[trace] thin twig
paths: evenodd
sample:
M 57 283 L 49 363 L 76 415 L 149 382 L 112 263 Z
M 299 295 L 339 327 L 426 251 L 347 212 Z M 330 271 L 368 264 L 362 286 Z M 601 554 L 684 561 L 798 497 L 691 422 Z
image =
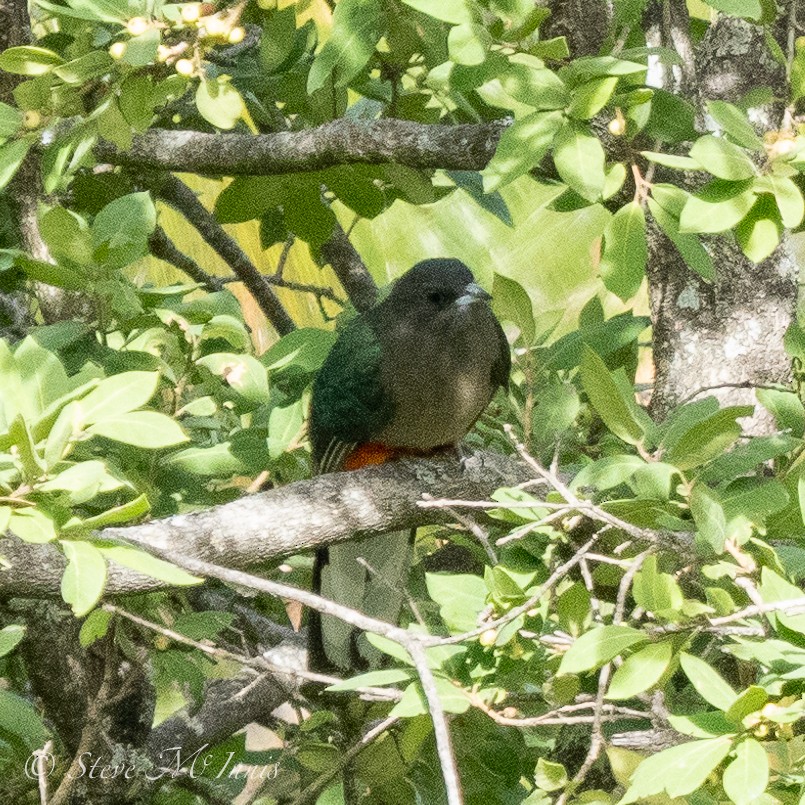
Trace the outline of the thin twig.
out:
M 448 805 L 462 805 L 463 799 L 452 744 L 445 714 L 440 701 L 435 679 L 429 666 L 425 651 L 421 644 L 413 641 L 407 648 L 416 668 L 427 702 L 433 724 L 436 742 L 437 752 L 445 784 Z

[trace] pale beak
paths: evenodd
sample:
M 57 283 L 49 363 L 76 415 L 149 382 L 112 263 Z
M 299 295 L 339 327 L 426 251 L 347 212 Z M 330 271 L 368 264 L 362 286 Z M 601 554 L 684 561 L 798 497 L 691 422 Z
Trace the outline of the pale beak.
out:
M 479 285 L 474 282 L 467 285 L 465 289 L 465 293 L 456 300 L 456 303 L 461 306 L 466 306 L 478 302 L 484 302 L 492 299 L 492 296 Z

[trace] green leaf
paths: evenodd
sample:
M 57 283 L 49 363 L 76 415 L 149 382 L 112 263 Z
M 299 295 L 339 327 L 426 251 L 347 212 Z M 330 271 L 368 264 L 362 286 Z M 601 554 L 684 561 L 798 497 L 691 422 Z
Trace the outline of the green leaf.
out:
M 99 385 L 78 403 L 82 423 L 91 424 L 109 417 L 128 413 L 144 406 L 156 393 L 160 376 L 158 372 L 148 372 L 132 371 L 111 376 L 101 381 Z
M 126 41 L 126 47 L 122 59 L 124 63 L 132 67 L 144 67 L 156 61 L 161 40 L 160 32 L 156 27 L 151 27 L 140 35 L 132 37 Z
M 245 408 L 252 409 L 269 402 L 269 389 L 266 369 L 257 359 L 247 354 L 225 353 L 214 353 L 197 360 L 198 364 L 207 368 L 214 374 L 224 378 L 229 386 L 237 393 Z
M 762 13 L 762 8 L 760 0 L 704 0 L 711 7 L 726 14 L 755 21 L 760 20 Z
M 748 120 L 745 112 L 732 104 L 721 100 L 707 101 L 707 108 L 710 115 L 726 134 L 738 145 L 755 151 L 762 152 L 764 147 L 761 139 L 755 132 Z
M 53 520 L 43 512 L 36 509 L 23 509 L 13 512 L 10 518 L 8 527 L 10 531 L 24 541 L 29 543 L 40 544 L 49 542 L 56 538 L 56 526 Z
M 225 76 L 220 76 L 215 79 L 203 79 L 199 84 L 196 91 L 195 100 L 197 108 L 201 116 L 215 127 L 224 130 L 232 129 L 244 115 L 246 108 L 244 101 L 239 91 L 229 82 Z
M 294 439 L 300 434 L 304 419 L 303 401 L 299 400 L 290 405 L 282 407 L 277 405 L 272 409 L 269 417 L 267 442 L 268 446 L 269 458 L 277 458 L 288 449 Z
M 606 696 L 610 700 L 625 700 L 633 697 L 648 690 L 658 683 L 669 667 L 673 654 L 673 644 L 667 641 L 648 645 L 629 656 L 615 672 L 610 683 Z
M 663 459 L 683 470 L 692 469 L 721 455 L 741 436 L 742 429 L 735 419 L 740 417 L 751 416 L 754 410 L 753 406 L 732 406 L 720 410 L 703 420 L 695 423 L 672 441 L 666 436 L 666 451 Z
M 609 101 L 619 80 L 617 76 L 609 76 L 593 79 L 581 85 L 574 90 L 572 99 L 568 109 L 569 116 L 585 121 L 595 116 Z
M 75 86 L 79 86 L 110 71 L 114 65 L 114 61 L 106 51 L 92 51 L 78 58 L 58 66 L 53 69 L 54 74 L 67 84 Z
M 17 646 L 24 636 L 26 631 L 26 626 L 19 624 L 10 624 L 0 630 L 0 657 L 7 655 Z
M 695 689 L 703 699 L 718 709 L 727 712 L 736 699 L 736 694 L 729 684 L 706 662 L 683 651 L 680 655 L 680 663 L 683 670 Z
M 48 739 L 48 733 L 37 711 L 29 701 L 3 688 L 0 688 L 0 735 L 9 734 L 20 740 L 28 750 L 33 751 L 42 747 Z
M 799 188 L 790 178 L 770 174 L 759 177 L 755 182 L 756 191 L 762 193 L 770 193 L 774 196 L 783 224 L 788 228 L 793 229 L 799 226 L 805 214 L 805 201 Z
M 720 737 L 685 743 L 654 754 L 642 761 L 631 778 L 631 784 L 619 805 L 641 801 L 665 791 L 670 797 L 682 797 L 700 788 L 715 768 L 719 765 L 729 752 L 731 745 L 730 738 Z
M 367 687 L 378 687 L 412 680 L 412 669 L 396 669 L 392 668 L 373 671 L 349 678 L 329 686 L 324 690 L 337 692 L 356 690 Z
M 450 60 L 457 64 L 472 66 L 484 63 L 493 38 L 483 26 L 475 24 L 462 24 L 452 27 L 448 36 L 448 49 Z
M 486 605 L 487 587 L 483 579 L 478 576 L 466 574 L 425 573 L 428 596 L 440 606 L 440 616 L 452 633 L 461 633 L 473 630 L 478 626 L 478 617 Z
M 782 430 L 789 430 L 794 437 L 801 438 L 805 432 L 805 407 L 797 394 L 790 391 L 767 389 L 756 389 L 756 395 L 758 400 L 774 417 L 778 428 Z
M 115 507 L 108 509 L 100 514 L 75 522 L 71 521 L 63 527 L 63 531 L 97 529 L 110 525 L 129 522 L 137 519 L 150 512 L 150 504 L 146 494 L 141 494 L 137 498 Z
M 364 68 L 374 53 L 376 45 L 385 31 L 386 21 L 383 5 L 366 0 L 340 0 L 335 9 L 330 37 L 315 57 L 308 76 L 307 93 L 312 94 L 325 85 L 328 78 L 332 77 L 334 88 L 347 86 Z
M 403 0 L 404 4 L 422 13 L 439 20 L 454 24 L 470 23 L 474 22 L 474 16 L 467 0 L 441 0 L 437 3 L 433 3 L 432 0 Z
M 636 644 L 647 640 L 647 636 L 642 632 L 627 626 L 616 625 L 597 627 L 578 638 L 564 655 L 557 673 L 561 674 L 582 673 L 596 669 L 604 665 L 630 647 Z
M 0 69 L 11 74 L 34 76 L 43 75 L 51 71 L 54 66 L 62 64 L 63 60 L 59 55 L 52 51 L 44 48 L 25 45 L 26 46 L 10 47 L 0 53 Z
M 102 609 L 96 609 L 89 614 L 82 625 L 79 634 L 79 642 L 82 648 L 86 648 L 94 642 L 104 637 L 108 630 L 109 625 L 112 619 L 112 613 Z
M 111 267 L 121 268 L 148 254 L 148 240 L 156 226 L 156 211 L 149 192 L 140 192 L 126 195 L 107 204 L 96 216 L 91 227 L 92 238 L 96 259 Z
M 653 162 L 673 169 L 684 170 L 694 170 L 699 171 L 703 170 L 702 166 L 695 160 L 688 157 L 649 151 L 641 151 L 642 156 Z
M 490 193 L 499 189 L 539 164 L 547 152 L 561 124 L 561 115 L 557 112 L 537 112 L 517 121 L 503 132 L 493 157 L 482 173 L 485 192 Z
M 576 124 L 566 123 L 556 136 L 553 154 L 554 163 L 562 180 L 586 200 L 594 202 L 600 199 L 605 182 L 605 156 L 603 148 L 598 138 L 589 133 L 586 127 Z
M 107 575 L 106 561 L 100 551 L 91 543 L 84 541 L 61 540 L 60 543 L 68 560 L 61 583 L 61 593 L 65 602 L 70 605 L 76 617 L 82 617 L 91 611 L 100 599 L 105 587 Z
M 25 158 L 32 145 L 31 139 L 17 139 L 0 147 L 0 191 L 12 180 Z
M 745 152 L 735 145 L 722 138 L 711 135 L 704 135 L 696 141 L 690 151 L 690 157 L 697 161 L 702 168 L 717 177 L 726 180 L 735 181 L 753 178 L 757 172 L 754 164 Z
M 520 54 L 520 57 L 513 57 L 509 64 L 499 77 L 500 84 L 505 92 L 515 100 L 539 110 L 563 110 L 570 100 L 570 96 L 564 82 L 552 71 L 546 68 L 539 60 Z
M 652 216 L 661 229 L 672 242 L 679 252 L 686 264 L 708 282 L 713 282 L 715 278 L 715 271 L 712 259 L 696 235 L 680 232 L 680 224 L 678 216 L 659 203 L 654 198 L 650 197 L 647 203 Z M 684 199 L 679 207 L 679 212 L 684 204 Z
M 564 788 L 567 784 L 568 780 L 566 769 L 562 764 L 549 761 L 542 757 L 540 757 L 537 762 L 535 777 L 535 783 L 541 790 L 550 792 Z
M 657 557 L 652 555 L 646 558 L 640 570 L 635 576 L 633 586 L 633 595 L 636 603 L 645 610 L 656 615 L 669 611 L 676 612 L 681 608 L 684 600 L 681 589 L 672 575 L 658 571 L 657 564 Z
M 760 711 L 769 699 L 769 695 L 764 688 L 757 685 L 751 685 L 739 694 L 726 713 L 727 718 L 737 725 L 741 725 L 744 718 L 748 715 Z
M 725 792 L 736 805 L 749 805 L 758 801 L 765 791 L 769 781 L 769 762 L 768 755 L 762 744 L 753 738 L 748 737 L 739 744 L 735 753 L 735 758 L 726 768 L 723 775 L 722 782 Z
M 105 545 L 98 543 L 99 550 L 110 561 L 165 582 L 169 584 L 182 586 L 197 584 L 203 582 L 202 578 L 192 575 L 186 571 L 170 563 L 155 557 L 142 550 L 127 546 Z
M 720 180 L 715 180 L 703 188 L 698 195 L 689 196 L 680 214 L 680 231 L 684 233 L 689 232 L 714 233 L 723 232 L 736 226 L 752 208 L 757 198 L 751 182 L 728 182 Z
M 164 414 L 150 411 L 136 411 L 114 416 L 108 416 L 92 425 L 86 430 L 91 435 L 102 436 L 109 439 L 145 449 L 159 449 L 190 441 L 177 422 Z
M 0 102 L 0 139 L 10 138 L 19 131 L 23 124 L 23 113 L 19 110 L 5 103 Z
M 694 488 L 690 496 L 690 509 L 697 527 L 697 537 L 717 554 L 721 554 L 724 549 L 727 527 L 727 521 L 724 509 L 712 490 L 700 482 Z
M 583 388 L 594 408 L 611 432 L 629 444 L 640 444 L 644 436 L 644 430 L 632 413 L 631 406 L 633 402 L 625 399 L 620 386 L 611 375 L 604 362 L 597 353 L 585 345 L 581 360 L 580 371 Z
M 737 226 L 735 232 L 736 238 L 744 254 L 755 263 L 760 263 L 772 254 L 779 244 L 783 231 L 783 224 L 776 203 L 770 196 L 763 194 L 757 200 L 749 212 Z
M 616 211 L 604 230 L 603 251 L 599 268 L 606 287 L 624 301 L 631 299 L 639 290 L 644 279 L 648 253 L 645 216 L 641 205 L 635 200 Z
M 43 475 L 45 466 L 35 447 L 29 427 L 22 415 L 18 415 L 11 424 L 8 433 L 11 445 L 16 446 L 23 469 L 29 481 L 35 481 Z

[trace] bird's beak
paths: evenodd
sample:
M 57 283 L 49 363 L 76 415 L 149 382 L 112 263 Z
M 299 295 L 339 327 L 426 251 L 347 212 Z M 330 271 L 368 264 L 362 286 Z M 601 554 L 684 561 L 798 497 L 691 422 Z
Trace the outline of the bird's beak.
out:
M 457 304 L 461 306 L 467 306 L 474 303 L 487 301 L 492 299 L 492 296 L 479 285 L 474 282 L 467 285 L 465 289 L 465 293 L 457 299 Z

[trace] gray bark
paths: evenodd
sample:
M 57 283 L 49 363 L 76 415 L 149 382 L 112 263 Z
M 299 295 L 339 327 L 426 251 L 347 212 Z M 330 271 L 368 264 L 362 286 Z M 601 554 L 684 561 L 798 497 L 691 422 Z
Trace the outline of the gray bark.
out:
M 651 413 L 662 419 L 675 404 L 692 397 L 702 388 L 726 384 L 761 385 L 771 383 L 789 384 L 791 377 L 791 361 L 783 346 L 783 336 L 795 316 L 798 270 L 787 238 L 763 264 L 755 265 L 745 258 L 731 236 L 712 238 L 707 244 L 716 266 L 716 281 L 710 286 L 689 269 L 671 243 L 656 227 L 649 228 L 649 285 L 653 324 L 653 348 L 656 376 Z M 665 88 L 685 94 L 703 116 L 703 100 L 721 99 L 734 102 L 751 87 L 770 86 L 778 97 L 785 97 L 785 70 L 770 57 L 761 27 L 722 15 L 697 45 L 687 35 L 688 18 L 683 3 L 673 2 L 667 5 L 661 28 L 661 43 L 681 53 L 687 58 L 682 70 L 664 72 Z M 777 105 L 750 110 L 759 132 L 781 128 L 782 111 Z M 723 388 L 707 392 L 730 404 L 755 403 L 753 389 Z M 763 412 L 757 412 L 748 426 L 754 432 L 766 431 L 772 424 Z
M 495 489 L 530 479 L 528 468 L 513 459 L 490 452 L 481 452 L 461 461 L 454 456 L 401 461 L 351 472 L 319 476 L 188 515 L 180 515 L 125 528 L 108 528 L 99 533 L 105 538 L 131 540 L 140 546 L 160 552 L 175 553 L 237 569 L 245 569 L 293 554 L 368 535 L 412 528 L 451 519 L 443 511 L 419 506 L 424 492 L 438 498 L 474 500 L 487 499 Z M 15 538 L 0 539 L 0 553 L 9 565 L 0 576 L 0 599 L 12 597 L 58 597 L 66 559 L 54 546 L 26 544 Z M 106 586 L 107 595 L 152 591 L 170 585 L 111 563 Z

